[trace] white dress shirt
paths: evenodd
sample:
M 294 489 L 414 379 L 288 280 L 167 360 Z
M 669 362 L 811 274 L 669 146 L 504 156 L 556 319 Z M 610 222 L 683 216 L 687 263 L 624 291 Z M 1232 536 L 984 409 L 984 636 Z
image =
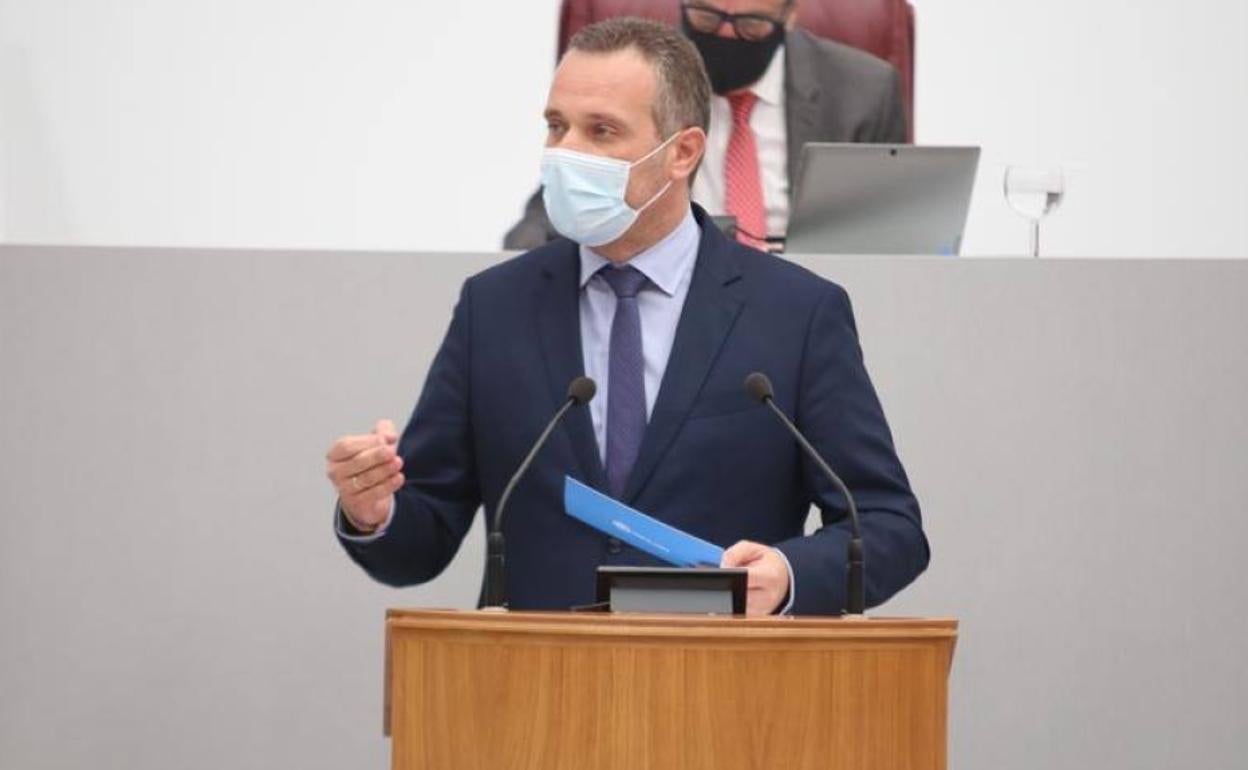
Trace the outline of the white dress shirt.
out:
M 760 79 L 747 89 L 759 98 L 751 113 L 750 122 L 756 140 L 768 236 L 785 236 L 789 216 L 789 191 L 785 84 L 785 47 L 781 44 Z M 710 107 L 710 119 L 705 156 L 693 183 L 693 199 L 713 215 L 725 215 L 725 158 L 732 129 L 732 115 L 728 98 L 713 94 Z

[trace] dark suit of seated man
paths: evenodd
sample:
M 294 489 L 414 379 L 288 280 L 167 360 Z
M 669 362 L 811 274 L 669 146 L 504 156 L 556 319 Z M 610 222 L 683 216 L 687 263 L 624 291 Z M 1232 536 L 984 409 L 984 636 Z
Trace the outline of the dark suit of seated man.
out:
M 569 413 L 512 496 L 504 526 L 507 543 L 506 580 L 513 609 L 564 608 L 592 602 L 598 564 L 654 564 L 653 559 L 565 515 L 562 504 L 563 477 L 572 476 L 668 523 L 728 548 L 722 564 L 748 568 L 748 613 L 838 614 L 846 605 L 846 504 L 770 413 L 744 393 L 743 380 L 753 370 L 770 375 L 778 401 L 853 491 L 861 513 L 869 605 L 885 601 L 924 570 L 930 558 L 919 511 L 864 364 L 846 291 L 801 268 L 723 237 L 689 196 L 690 181 L 704 153 L 709 82 L 692 43 L 663 24 L 618 18 L 582 29 L 556 71 L 545 112 L 549 130 L 543 161 L 544 195 L 554 223 L 565 236 L 468 279 L 403 438 L 385 420 L 370 434 L 341 437 L 329 450 L 327 471 L 339 495 L 336 530 L 346 552 L 375 579 L 397 587 L 432 580 L 452 561 L 480 505 L 492 521 L 501 491 L 576 377 L 587 374 L 600 384 L 597 399 Z M 812 502 L 822 510 L 823 526 L 810 536 L 802 532 Z
M 812 142 L 903 143 L 908 135 L 898 73 L 890 64 L 860 50 L 812 35 L 794 24 L 797 0 L 686 0 L 682 4 L 682 29 L 702 54 L 713 88 L 708 143 L 702 167 L 693 184 L 693 199 L 712 214 L 736 217 L 739 240 L 759 247 L 765 239 L 777 240 L 785 236 L 803 145 Z M 504 249 L 532 249 L 559 236 L 547 218 L 540 190 L 527 201 L 523 217 L 504 237 Z M 755 170 L 742 166 L 753 162 Z

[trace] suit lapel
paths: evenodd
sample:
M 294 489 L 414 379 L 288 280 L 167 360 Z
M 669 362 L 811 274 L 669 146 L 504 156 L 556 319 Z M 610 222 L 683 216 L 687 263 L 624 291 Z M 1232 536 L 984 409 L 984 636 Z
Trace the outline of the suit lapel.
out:
M 566 399 L 568 386 L 572 380 L 585 374 L 580 334 L 579 295 L 579 264 L 576 245 L 564 241 L 560 248 L 550 255 L 543 268 L 544 278 L 538 297 L 538 330 L 553 403 L 561 403 Z M 585 482 L 598 489 L 605 489 L 605 473 L 594 436 L 591 417 L 587 407 L 574 407 L 564 417 L 562 429 L 569 437 Z
M 697 260 L 663 379 L 639 453 L 625 489 L 623 500 L 628 503 L 636 498 L 679 431 L 740 311 L 742 302 L 733 285 L 741 276 L 731 252 L 731 246 L 700 209 L 695 206 L 695 211 L 702 234 Z
M 813 61 L 807 49 L 811 43 L 801 30 L 793 30 L 786 35 L 786 69 L 785 78 L 787 162 L 790 202 L 791 207 L 797 190 L 802 148 L 807 143 L 820 140 L 820 85 L 816 74 L 811 66 Z

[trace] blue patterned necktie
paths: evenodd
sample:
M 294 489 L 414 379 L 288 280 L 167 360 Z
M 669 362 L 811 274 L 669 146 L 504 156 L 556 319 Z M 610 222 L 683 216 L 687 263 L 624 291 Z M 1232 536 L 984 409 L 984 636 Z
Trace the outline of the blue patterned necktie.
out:
M 642 338 L 637 295 L 647 281 L 646 276 L 634 268 L 606 266 L 600 273 L 615 292 L 617 302 L 610 333 L 606 446 L 606 470 L 610 494 L 618 499 L 622 496 L 630 473 L 637 458 L 647 424 Z

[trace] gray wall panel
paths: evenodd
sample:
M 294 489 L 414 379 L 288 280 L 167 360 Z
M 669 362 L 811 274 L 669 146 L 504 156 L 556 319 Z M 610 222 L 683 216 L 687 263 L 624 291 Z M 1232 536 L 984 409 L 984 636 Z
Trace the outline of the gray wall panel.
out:
M 495 255 L 243 252 L 1 247 L 0 252 L 0 482 L 8 520 L 0 554 L 0 767 L 385 767 L 388 747 L 379 736 L 382 611 L 392 605 L 469 606 L 475 598 L 483 544 L 477 530 L 446 574 L 428 586 L 397 591 L 370 584 L 333 542 L 322 454 L 336 434 L 367 429 L 378 416 L 406 420 L 464 277 L 499 258 Z M 1248 498 L 1248 263 L 1236 261 L 811 259 L 801 260 L 851 290 L 867 360 L 921 502 L 935 553 L 928 573 L 881 612 L 956 616 L 964 622 L 952 680 L 951 767 L 966 768 L 1118 767 L 1123 768 L 1240 767 L 1248 727 L 1247 603 L 1239 562 L 1248 539 L 1244 500 Z

